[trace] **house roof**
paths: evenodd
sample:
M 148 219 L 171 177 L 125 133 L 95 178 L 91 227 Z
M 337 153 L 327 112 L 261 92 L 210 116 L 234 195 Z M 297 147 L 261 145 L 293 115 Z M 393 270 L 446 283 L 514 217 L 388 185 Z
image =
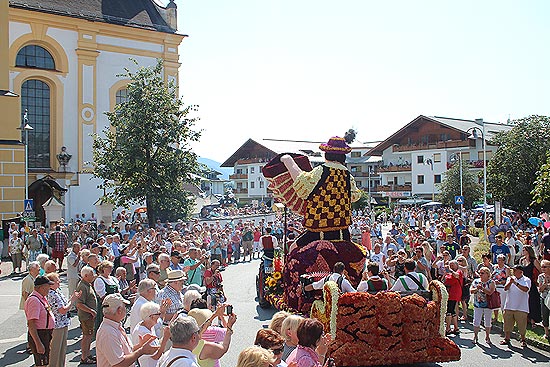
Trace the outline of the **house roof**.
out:
M 74 17 L 88 20 L 139 28 L 158 31 L 168 33 L 175 33 L 176 29 L 171 28 L 165 19 L 166 8 L 159 5 L 152 0 L 9 0 L 11 7 L 54 14 L 63 16 Z
M 472 128 L 476 127 L 482 129 L 481 125 L 474 120 L 470 120 L 435 116 L 428 116 L 420 115 L 414 119 L 389 137 L 368 151 L 365 155 L 374 156 L 381 156 L 383 151 L 392 145 L 406 134 L 408 129 L 418 124 L 428 121 L 434 122 L 463 133 L 468 133 Z M 486 138 L 489 142 L 498 132 L 508 131 L 513 127 L 512 125 L 484 122 L 485 128 Z
M 239 159 L 254 158 L 259 158 L 264 159 L 266 163 L 272 158 L 278 154 L 285 153 L 294 153 L 306 155 L 311 162 L 324 162 L 324 153 L 319 149 L 319 145 L 323 142 L 302 141 L 275 139 L 249 139 L 240 147 L 223 164 L 222 162 L 221 167 L 233 167 Z

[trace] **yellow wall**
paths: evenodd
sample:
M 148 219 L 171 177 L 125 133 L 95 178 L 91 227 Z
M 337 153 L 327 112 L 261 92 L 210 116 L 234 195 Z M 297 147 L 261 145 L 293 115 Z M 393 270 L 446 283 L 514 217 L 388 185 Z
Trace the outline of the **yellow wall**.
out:
M 24 146 L 15 144 L 8 144 L 4 145 L 0 145 L 0 214 L 3 219 L 15 216 L 23 210 L 23 203 L 25 192 L 25 176 L 24 153 Z

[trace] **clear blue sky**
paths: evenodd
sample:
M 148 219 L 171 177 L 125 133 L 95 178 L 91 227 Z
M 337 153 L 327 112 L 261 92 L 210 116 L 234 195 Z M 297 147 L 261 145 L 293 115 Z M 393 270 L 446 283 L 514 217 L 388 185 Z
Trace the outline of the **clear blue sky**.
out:
M 224 162 L 247 138 L 275 138 L 323 141 L 334 135 L 342 135 L 350 126 L 358 129 L 360 141 L 382 140 L 421 114 L 501 122 L 534 114 L 550 115 L 550 1 L 463 0 L 459 1 L 375 0 L 177 0 L 179 32 L 189 35 L 181 44 L 180 89 L 186 103 L 200 105 L 198 128 L 205 129 L 200 143 L 193 147 L 199 155 Z

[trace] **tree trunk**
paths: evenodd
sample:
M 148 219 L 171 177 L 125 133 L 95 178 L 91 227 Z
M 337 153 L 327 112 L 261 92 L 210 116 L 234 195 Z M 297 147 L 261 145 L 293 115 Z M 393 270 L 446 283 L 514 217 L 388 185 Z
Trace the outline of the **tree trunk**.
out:
M 147 215 L 147 216 L 149 227 L 149 228 L 153 228 L 155 227 L 156 213 L 156 208 L 154 208 L 151 201 L 149 197 L 147 195 L 146 199 Z

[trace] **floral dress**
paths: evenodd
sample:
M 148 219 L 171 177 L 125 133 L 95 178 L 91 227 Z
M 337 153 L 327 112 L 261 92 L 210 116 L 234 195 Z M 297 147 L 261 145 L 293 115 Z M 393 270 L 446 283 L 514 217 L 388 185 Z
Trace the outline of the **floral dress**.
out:
M 479 292 L 474 293 L 474 307 L 479 308 L 487 308 L 488 306 L 487 294 L 484 292 L 479 291 Z M 491 283 L 494 283 L 494 281 L 490 279 L 486 282 L 482 282 L 480 278 L 477 278 L 472 281 L 471 289 L 477 289 L 477 285 L 481 284 L 483 289 L 490 290 L 491 286 Z
M 68 301 L 61 291 L 57 290 L 50 289 L 49 294 L 48 292 L 47 299 L 48 303 L 51 307 L 55 320 L 55 324 L 54 328 L 59 329 L 70 326 L 70 319 L 67 314 L 61 314 L 58 309 L 64 307 L 68 304 Z
M 503 288 L 507 278 L 507 277 L 506 273 L 509 268 L 506 264 L 503 268 L 500 268 L 496 263 L 493 267 L 492 279 L 494 280 L 499 288 Z

